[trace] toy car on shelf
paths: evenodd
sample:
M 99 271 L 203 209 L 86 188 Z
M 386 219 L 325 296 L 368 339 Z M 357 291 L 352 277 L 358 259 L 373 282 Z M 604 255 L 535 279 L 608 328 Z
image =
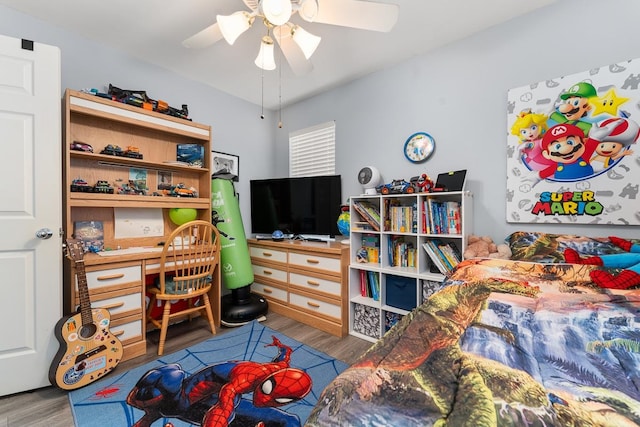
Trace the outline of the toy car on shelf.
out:
M 389 183 L 383 184 L 376 187 L 376 191 L 383 195 L 392 194 L 400 194 L 404 193 L 409 194 L 413 193 L 416 191 L 413 185 L 403 179 L 397 179 Z
M 170 196 L 181 197 L 197 197 L 196 193 L 193 189 L 187 188 L 184 184 L 180 183 L 175 186 L 175 187 L 171 189 L 169 194 Z
M 70 145 L 70 150 L 89 152 L 93 152 L 93 148 L 91 145 L 78 141 L 73 141 Z
M 124 152 L 120 146 L 109 144 L 99 153 L 102 154 L 118 156 L 124 156 Z
M 72 181 L 70 188 L 70 192 L 90 192 L 92 191 L 92 187 L 84 180 L 80 178 L 77 178 Z
M 429 192 L 434 188 L 434 183 L 427 174 L 420 174 L 422 175 L 411 177 L 410 182 L 414 187 L 417 192 Z
M 128 146 L 126 150 L 124 152 L 124 156 L 126 157 L 138 159 L 143 159 L 143 155 L 139 152 L 139 148 L 134 146 Z
M 129 195 L 146 195 L 146 189 L 139 186 L 132 180 L 129 180 L 129 183 L 125 183 L 119 188 L 118 189 L 118 194 Z
M 113 187 L 109 185 L 108 181 L 104 180 L 98 180 L 96 184 L 93 188 L 93 192 L 98 193 L 112 194 L 114 193 L 114 189 Z

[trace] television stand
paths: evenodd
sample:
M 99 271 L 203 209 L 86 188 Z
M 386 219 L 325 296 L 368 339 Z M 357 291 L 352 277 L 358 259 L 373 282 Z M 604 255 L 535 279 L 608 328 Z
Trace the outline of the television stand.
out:
M 269 312 L 274 312 L 340 337 L 347 335 L 349 320 L 348 282 L 350 250 L 348 246 L 335 242 L 317 243 L 300 240 L 286 240 L 278 242 L 264 240 L 248 239 L 254 278 L 251 291 L 268 300 Z

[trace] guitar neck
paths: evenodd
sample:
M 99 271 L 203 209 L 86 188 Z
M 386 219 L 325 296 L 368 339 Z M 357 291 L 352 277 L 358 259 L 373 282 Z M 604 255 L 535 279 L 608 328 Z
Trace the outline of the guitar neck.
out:
M 82 324 L 85 325 L 91 324 L 93 321 L 92 317 L 91 304 L 90 300 L 84 260 L 77 260 L 75 263 L 80 304 L 80 308 Z

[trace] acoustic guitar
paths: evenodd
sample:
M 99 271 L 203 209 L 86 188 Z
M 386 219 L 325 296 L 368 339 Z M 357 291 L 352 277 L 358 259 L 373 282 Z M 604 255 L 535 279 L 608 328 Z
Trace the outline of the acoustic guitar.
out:
M 110 315 L 107 309 L 92 309 L 89 294 L 84 262 L 82 241 L 78 239 L 67 239 L 66 244 L 66 254 L 75 264 L 80 304 L 80 308 L 77 314 L 62 318 L 56 325 L 54 333 L 60 344 L 60 348 L 55 356 L 49 371 L 49 379 L 51 384 L 65 390 L 71 390 L 80 388 L 102 377 L 114 369 L 121 359 L 123 354 L 123 348 L 121 342 L 109 331 Z

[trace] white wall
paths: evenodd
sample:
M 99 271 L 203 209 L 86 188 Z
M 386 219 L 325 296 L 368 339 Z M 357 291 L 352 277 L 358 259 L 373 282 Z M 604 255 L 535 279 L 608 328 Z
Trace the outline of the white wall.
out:
M 277 133 L 278 159 L 286 159 L 287 132 L 332 119 L 336 120 L 338 171 L 342 176 L 344 198 L 362 192 L 356 178 L 361 166 L 372 165 L 379 168 L 385 180 L 410 177 L 425 172 L 435 179 L 438 173 L 460 169 L 468 169 L 468 189 L 474 193 L 474 229 L 477 234 L 489 235 L 498 242 L 515 230 L 532 230 L 600 236 L 614 235 L 640 238 L 639 227 L 512 224 L 506 224 L 506 183 L 507 91 L 512 88 L 634 58 L 640 57 L 640 39 L 638 35 L 640 4 L 637 0 L 563 0 L 550 6 L 386 70 L 371 75 L 287 108 L 284 113 L 286 127 Z M 429 132 L 436 140 L 436 152 L 426 163 L 415 165 L 406 161 L 401 150 L 407 137 L 417 131 Z M 278 170 L 286 170 L 287 163 L 279 165 Z
M 146 90 L 150 98 L 166 100 L 172 106 L 180 108 L 183 103 L 188 105 L 190 116 L 194 121 L 212 126 L 212 150 L 240 155 L 240 181 L 234 185 L 240 197 L 241 209 L 246 232 L 250 232 L 249 180 L 254 177 L 269 177 L 273 175 L 275 162 L 273 149 L 274 135 L 274 124 L 277 120 L 273 112 L 265 111 L 265 120 L 260 119 L 260 107 L 212 88 L 187 79 L 168 71 L 138 60 L 121 52 L 55 27 L 0 5 L 0 33 L 12 37 L 28 39 L 41 43 L 57 46 L 61 49 L 62 87 L 77 90 L 85 88 L 95 88 L 105 91 L 109 83 L 124 89 Z

